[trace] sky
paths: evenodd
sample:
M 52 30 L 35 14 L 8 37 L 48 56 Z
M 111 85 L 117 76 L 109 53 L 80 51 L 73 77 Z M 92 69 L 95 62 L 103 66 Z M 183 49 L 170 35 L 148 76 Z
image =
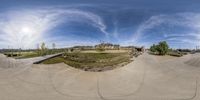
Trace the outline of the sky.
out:
M 52 44 L 55 43 L 57 48 L 69 47 L 79 45 L 94 45 L 103 42 L 107 42 L 117 44 L 124 46 L 132 45 L 137 46 L 143 46 L 148 47 L 161 41 L 167 41 L 171 48 L 185 48 L 194 49 L 198 45 L 200 45 L 200 0 L 0 0 L 0 48 L 16 48 L 31 49 L 37 48 L 40 44 L 44 42 L 48 48 L 52 48 Z

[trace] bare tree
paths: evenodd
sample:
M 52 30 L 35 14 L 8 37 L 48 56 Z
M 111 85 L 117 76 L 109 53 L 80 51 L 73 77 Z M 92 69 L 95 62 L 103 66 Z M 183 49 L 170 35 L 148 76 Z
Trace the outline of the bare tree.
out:
M 56 45 L 54 42 L 52 45 L 52 54 L 53 52 L 54 50 L 55 52 Z
M 37 44 L 37 54 L 40 55 L 40 44 Z
M 42 55 L 45 55 L 46 49 L 44 41 L 41 45 L 41 49 Z

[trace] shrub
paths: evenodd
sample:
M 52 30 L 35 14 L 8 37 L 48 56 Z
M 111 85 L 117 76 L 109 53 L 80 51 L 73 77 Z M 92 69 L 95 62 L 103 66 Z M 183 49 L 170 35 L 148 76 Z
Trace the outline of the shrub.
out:
M 160 42 L 157 47 L 157 50 L 160 55 L 166 55 L 168 51 L 169 47 L 166 41 L 162 41 L 164 42 Z
M 150 47 L 150 51 L 155 52 L 156 52 L 156 47 L 158 47 L 154 44 Z
M 169 47 L 166 41 L 162 41 L 161 43 L 160 41 L 158 45 L 153 44 L 150 48 L 150 51 L 156 53 L 158 53 L 160 55 L 166 55 L 168 51 Z

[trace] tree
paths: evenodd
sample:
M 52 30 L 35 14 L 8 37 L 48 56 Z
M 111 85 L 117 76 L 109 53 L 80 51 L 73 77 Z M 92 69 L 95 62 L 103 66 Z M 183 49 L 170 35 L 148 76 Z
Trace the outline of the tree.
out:
M 52 45 L 53 49 L 55 49 L 56 45 L 54 42 Z
M 150 52 L 151 51 L 155 53 L 157 52 L 159 55 L 163 55 L 167 54 L 169 47 L 166 41 L 162 41 L 161 43 L 160 41 L 158 45 L 153 44 L 150 48 Z
M 52 55 L 55 50 L 56 44 L 54 42 L 52 45 Z
M 41 55 L 40 48 L 40 44 L 37 44 L 37 54 L 40 55 Z
M 155 52 L 156 52 L 156 47 L 158 47 L 154 44 L 150 47 L 150 51 Z
M 41 46 L 41 49 L 42 55 L 46 55 L 46 51 L 47 49 L 44 42 L 43 42 Z
M 169 47 L 166 41 L 163 41 L 159 43 L 157 49 L 158 53 L 161 55 L 166 55 L 168 51 Z

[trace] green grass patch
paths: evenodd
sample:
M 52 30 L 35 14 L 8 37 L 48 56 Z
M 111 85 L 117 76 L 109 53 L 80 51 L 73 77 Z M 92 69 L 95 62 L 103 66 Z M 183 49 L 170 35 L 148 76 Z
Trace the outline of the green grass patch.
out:
M 24 53 L 19 57 L 17 58 L 21 59 L 30 58 L 41 56 L 37 54 L 39 53 L 35 52 L 26 52 L 28 53 Z
M 18 59 L 22 58 L 29 58 L 36 57 L 39 55 L 35 52 L 7 52 L 3 54 L 7 56 L 8 57 L 20 58 Z
M 49 59 L 41 63 L 45 64 L 49 64 L 62 63 L 62 62 L 66 63 L 66 64 L 76 68 L 83 69 L 89 69 L 100 68 L 104 68 L 109 66 L 113 67 L 114 66 L 122 63 L 127 62 L 127 63 L 131 61 L 130 58 L 132 57 L 127 53 L 65 53 L 64 56 L 52 58 L 53 59 Z
M 61 57 L 57 57 L 47 60 L 44 61 L 43 64 L 53 64 L 65 62 L 65 60 Z
M 63 52 L 62 50 L 47 50 L 46 53 L 45 51 L 43 55 L 41 52 L 42 51 L 37 51 L 23 52 L 5 52 L 4 55 L 8 56 L 6 57 L 11 57 L 19 59 L 23 59 L 30 58 L 38 57 L 48 55 L 50 55 Z

